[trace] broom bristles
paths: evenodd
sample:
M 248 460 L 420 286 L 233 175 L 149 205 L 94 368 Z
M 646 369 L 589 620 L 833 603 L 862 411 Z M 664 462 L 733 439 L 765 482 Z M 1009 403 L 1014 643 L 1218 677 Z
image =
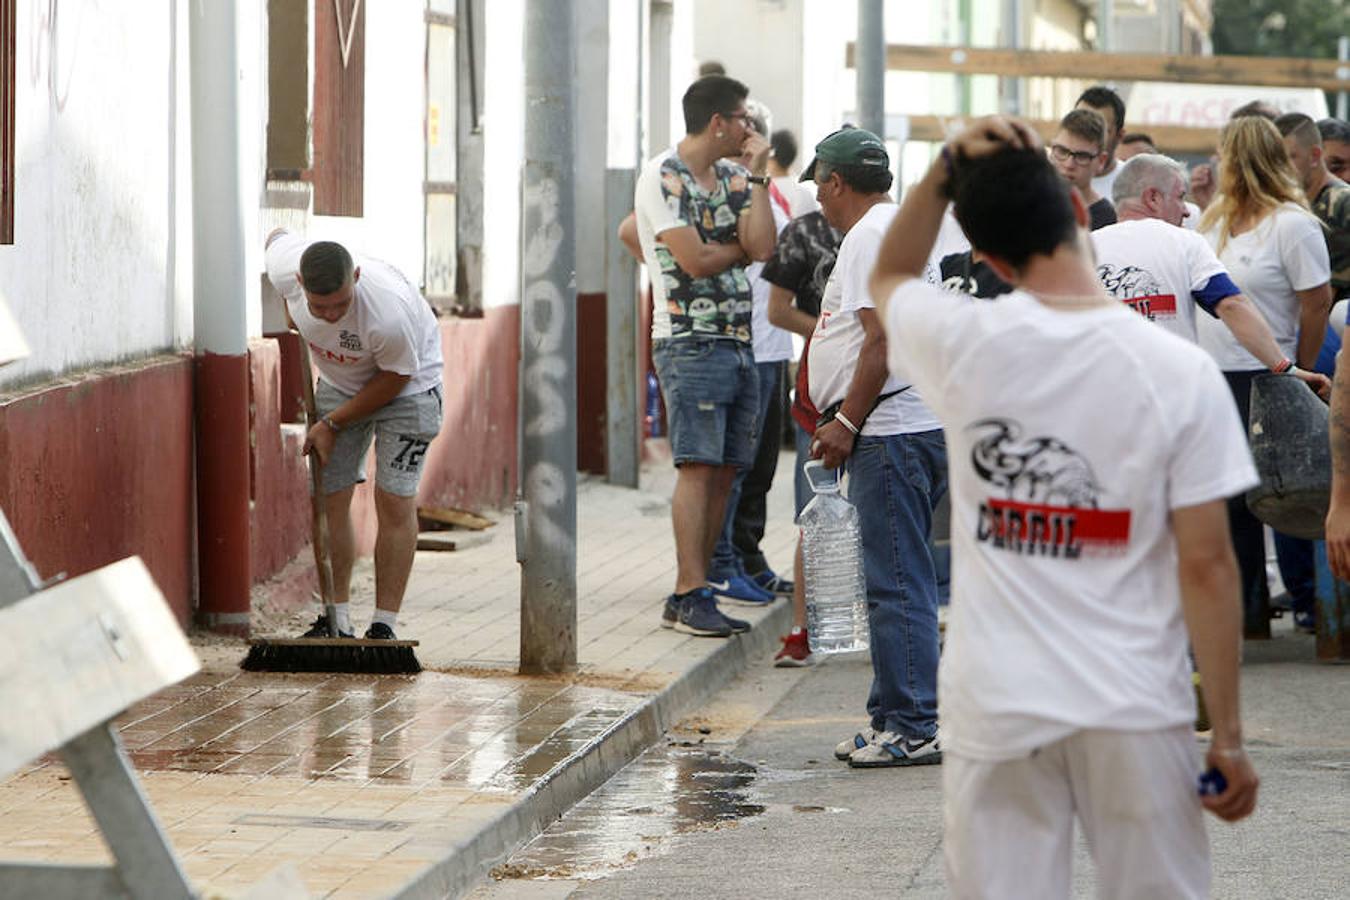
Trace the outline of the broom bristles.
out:
M 249 652 L 239 666 L 246 671 L 342 673 L 371 674 L 417 674 L 423 670 L 413 650 L 417 642 L 396 642 L 350 639 L 346 640 L 329 639 L 322 642 L 301 640 L 272 641 L 263 639 L 252 642 Z

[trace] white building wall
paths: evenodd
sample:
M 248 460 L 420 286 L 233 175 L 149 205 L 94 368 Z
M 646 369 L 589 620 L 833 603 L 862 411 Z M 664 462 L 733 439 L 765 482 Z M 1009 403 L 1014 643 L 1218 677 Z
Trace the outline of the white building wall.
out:
M 15 244 L 0 247 L 0 289 L 33 350 L 30 358 L 0 371 L 0 385 L 174 348 L 183 344 L 185 305 L 169 273 L 176 246 L 181 248 L 179 193 L 191 190 L 184 174 L 175 170 L 176 142 L 186 126 L 171 114 L 171 61 L 185 73 L 186 55 L 171 53 L 175 19 L 185 15 L 175 3 L 102 4 L 89 0 L 61 4 L 59 17 L 47 4 L 16 3 Z

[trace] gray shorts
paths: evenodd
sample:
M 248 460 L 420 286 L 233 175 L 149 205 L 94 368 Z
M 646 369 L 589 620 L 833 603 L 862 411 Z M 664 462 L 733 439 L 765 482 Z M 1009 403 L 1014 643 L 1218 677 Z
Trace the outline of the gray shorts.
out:
M 323 472 L 323 490 L 327 495 L 366 481 L 364 463 L 373 438 L 376 452 L 376 486 L 388 493 L 404 497 L 416 495 L 427 448 L 440 430 L 442 419 L 442 395 L 439 385 L 425 392 L 399 397 L 365 418 L 345 424 L 337 434 L 335 445 Z M 351 398 L 320 379 L 316 391 L 316 405 L 321 418 Z

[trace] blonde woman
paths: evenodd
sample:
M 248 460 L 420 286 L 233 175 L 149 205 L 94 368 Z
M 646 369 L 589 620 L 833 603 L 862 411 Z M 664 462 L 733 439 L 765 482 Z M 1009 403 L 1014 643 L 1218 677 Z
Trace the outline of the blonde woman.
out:
M 1310 210 L 1277 128 L 1264 117 L 1246 116 L 1229 121 L 1221 136 L 1219 192 L 1200 219 L 1199 227 L 1240 289 L 1261 310 L 1286 358 L 1274 370 L 1282 372 L 1293 366 L 1311 370 L 1323 343 L 1332 299 L 1329 258 L 1321 225 Z M 1230 524 L 1243 582 L 1244 626 L 1248 638 L 1269 637 L 1269 601 L 1262 527 L 1239 496 L 1229 502 Z M 1248 418 L 1252 378 L 1269 370 L 1246 351 L 1216 319 L 1200 322 L 1200 344 L 1215 358 L 1228 381 L 1244 425 Z

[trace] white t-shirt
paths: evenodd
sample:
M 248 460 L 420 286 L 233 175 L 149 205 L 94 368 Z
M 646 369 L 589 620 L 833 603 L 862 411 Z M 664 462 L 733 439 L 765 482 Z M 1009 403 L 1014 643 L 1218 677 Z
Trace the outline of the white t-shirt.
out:
M 1294 292 L 1317 287 L 1330 281 L 1330 262 L 1321 224 L 1313 215 L 1294 204 L 1286 203 L 1260 222 L 1257 227 L 1228 240 L 1219 258 L 1244 295 L 1252 300 L 1267 321 L 1279 347 L 1288 358 L 1296 359 L 1300 304 Z M 1238 344 L 1230 331 L 1219 323 L 1202 321 L 1198 327 L 1200 343 L 1215 359 L 1224 371 L 1265 370 L 1265 366 Z M 1218 246 L 1218 225 L 1203 233 L 1213 248 Z
M 274 239 L 265 255 L 268 278 L 285 301 L 292 320 L 309 345 L 312 359 L 323 379 L 343 393 L 355 396 L 379 370 L 411 377 L 398 396 L 418 394 L 440 385 L 443 363 L 439 327 L 428 302 L 398 269 L 377 259 L 353 258 L 361 273 L 355 285 L 353 301 L 342 318 L 333 324 L 312 315 L 297 276 L 302 255 L 311 242 L 298 235 L 285 233 Z
M 1212 317 L 1219 300 L 1239 292 L 1226 277 L 1226 271 L 1206 240 L 1197 233 L 1186 231 L 1161 220 L 1149 218 L 1125 221 L 1091 232 L 1098 276 L 1109 293 L 1145 317 L 1192 343 L 1197 342 L 1196 309 L 1202 309 Z M 1218 276 L 1225 276 L 1219 283 L 1210 284 Z
M 1156 730 L 1192 723 L 1195 712 L 1170 510 L 1229 497 L 1258 483 L 1247 442 L 1219 369 L 1198 347 L 1153 326 L 1121 304 L 1069 311 L 1051 310 L 1021 290 L 988 303 L 943 291 L 915 279 L 898 288 L 889 302 L 886 323 L 891 359 L 903 361 L 944 424 L 948 451 L 954 565 L 951 616 L 938 677 L 943 749 L 974 759 L 1009 760 L 1083 729 Z
M 894 203 L 884 202 L 873 206 L 846 234 L 840 246 L 837 260 L 822 297 L 821 310 L 809 347 L 808 371 L 810 396 L 816 408 L 821 410 L 844 398 L 853 378 L 865 334 L 857 313 L 861 309 L 874 309 L 868 282 L 887 228 L 899 209 Z M 924 432 L 940 428 L 937 418 L 920 398 L 916 387 L 909 388 L 883 402 L 869 415 L 860 432 L 871 437 Z M 891 352 L 890 373 L 879 394 L 900 390 L 910 384 Z
M 772 181 L 788 202 L 790 210 L 790 218 L 796 218 L 818 210 L 819 205 L 816 199 L 814 190 L 805 183 L 799 181 L 797 177 L 792 175 L 774 177 Z
M 1114 204 L 1114 200 L 1112 192 L 1114 183 L 1124 165 L 1120 161 L 1115 161 L 1113 169 L 1108 173 L 1091 178 L 1091 186 L 1096 193 Z
M 793 359 L 793 345 L 790 333 L 771 324 L 768 317 L 769 296 L 772 285 L 760 277 L 765 263 L 755 262 L 745 269 L 749 279 L 753 302 L 751 328 L 753 354 L 756 363 L 787 361 Z M 776 234 L 780 234 L 790 220 L 789 215 L 775 202 L 771 202 Z

